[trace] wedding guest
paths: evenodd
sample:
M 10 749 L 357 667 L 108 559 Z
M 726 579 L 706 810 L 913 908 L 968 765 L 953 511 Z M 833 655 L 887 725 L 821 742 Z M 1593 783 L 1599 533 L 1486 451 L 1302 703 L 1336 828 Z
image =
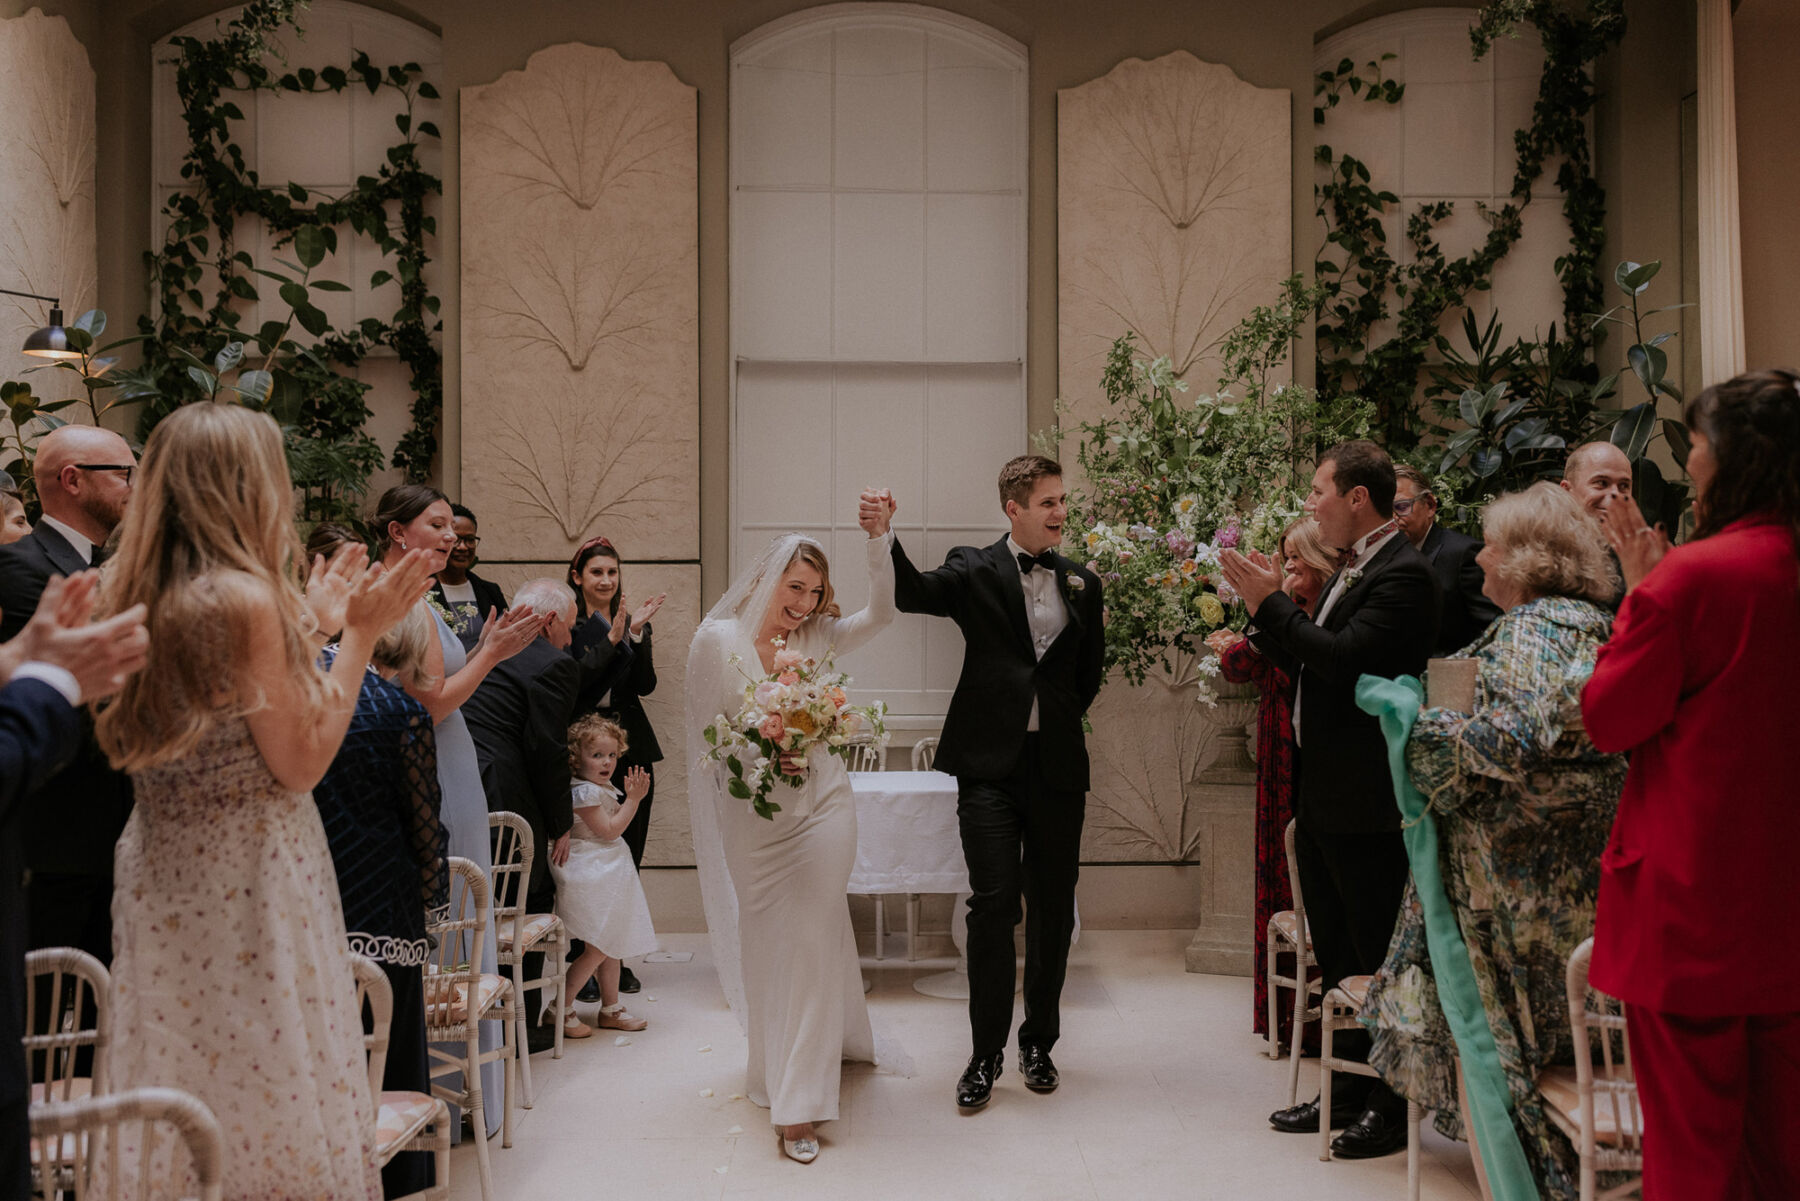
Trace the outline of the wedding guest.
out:
M 441 823 L 435 737 L 428 712 L 401 685 L 420 682 L 429 643 L 436 635 L 423 609 L 416 606 L 375 644 L 345 738 L 325 775 L 313 789 L 334 864 L 350 950 L 379 962 L 393 993 L 391 1034 L 382 1084 L 384 1091 L 430 1092 L 422 968 L 429 958 L 427 920 L 446 917 L 448 905 L 447 835 Z M 432 1186 L 433 1158 L 424 1152 L 404 1152 L 382 1169 L 383 1191 L 389 1198 L 406 1196 Z M 325 649 L 327 663 L 339 650 L 335 643 Z
M 9 545 L 29 535 L 31 531 L 22 496 L 14 490 L 0 490 L 0 546 Z
M 1300 765 L 1295 852 L 1316 954 L 1327 991 L 1349 976 L 1373 973 L 1385 955 L 1409 872 L 1388 765 L 1386 744 L 1377 720 L 1356 707 L 1355 683 L 1364 673 L 1387 677 L 1421 673 L 1435 641 L 1439 602 L 1430 565 L 1402 534 L 1392 514 L 1397 478 L 1387 453 L 1368 441 L 1335 445 L 1320 458 L 1305 509 L 1315 517 L 1324 543 L 1347 548 L 1313 618 L 1280 589 L 1282 571 L 1264 557 L 1225 551 L 1221 565 L 1252 614 L 1256 648 L 1297 679 L 1294 720 Z M 1405 1143 L 1405 1103 L 1382 1083 L 1348 1073 L 1336 1073 L 1324 1120 L 1350 1124 L 1332 1143 L 1333 1154 L 1357 1158 L 1389 1154 Z M 1318 1132 L 1321 1100 L 1271 1114 L 1271 1125 L 1285 1133 Z M 1334 1052 L 1353 1061 L 1367 1058 L 1368 1041 L 1357 1032 L 1335 1041 Z
M 1632 467 L 1625 453 L 1610 442 L 1596 441 L 1580 445 L 1569 452 L 1561 483 L 1596 519 L 1618 500 L 1632 498 Z
M 1480 635 L 1501 612 L 1483 592 L 1483 573 L 1477 559 L 1482 543 L 1436 522 L 1439 506 L 1429 481 L 1421 471 L 1407 465 L 1396 465 L 1397 488 L 1393 511 L 1403 533 L 1431 564 L 1440 589 L 1439 631 L 1434 653 L 1441 656 L 1454 655 Z
M 328 560 L 342 546 L 353 544 L 362 544 L 362 538 L 354 529 L 341 523 L 322 521 L 314 526 L 303 547 L 308 564 L 322 558 Z
M 530 825 L 535 858 L 524 898 L 529 913 L 553 913 L 557 895 L 550 868 L 567 860 L 572 816 L 566 737 L 576 708 L 581 669 L 567 653 L 576 606 L 573 592 L 558 579 L 529 580 L 516 594 L 517 605 L 548 615 L 539 635 L 518 654 L 497 665 L 462 705 L 476 750 L 482 786 L 490 812 L 517 812 Z M 534 980 L 543 976 L 541 953 L 524 956 L 521 979 Z M 530 1023 L 531 1038 L 543 1039 L 535 1022 Z
M 472 569 L 478 561 L 478 548 L 481 541 L 475 514 L 461 504 L 451 504 L 452 529 L 456 538 L 443 567 L 434 578 L 433 591 L 435 598 L 456 620 L 453 625 L 465 648 L 472 648 L 489 613 L 503 612 L 509 607 L 505 595 L 498 585 L 475 574 Z
M 76 753 L 86 736 L 77 707 L 115 692 L 126 675 L 142 666 L 148 644 L 141 607 L 121 614 L 106 623 L 89 623 L 96 598 L 97 575 L 86 572 L 47 583 L 37 612 L 19 636 L 0 646 L 0 1030 L 25 1030 L 24 959 L 27 950 L 25 901 L 18 819 L 26 799 Z M 28 1129 L 29 1076 L 22 1044 L 16 1036 L 0 1041 L 0 1196 L 30 1196 Z
M 1260 695 L 1257 734 L 1256 870 L 1254 997 L 1253 1029 L 1269 1037 L 1267 982 L 1267 926 L 1274 913 L 1294 908 L 1285 849 L 1285 830 L 1294 813 L 1296 773 L 1293 716 L 1294 681 L 1246 639 L 1237 635 L 1222 640 L 1221 667 L 1223 677 L 1235 683 L 1254 683 Z M 1314 613 L 1326 583 L 1337 571 L 1338 553 L 1324 545 L 1313 518 L 1304 516 L 1290 524 L 1281 536 L 1280 549 L 1284 572 L 1283 589 L 1309 617 Z M 1292 990 L 1282 990 L 1273 1042 L 1285 1047 L 1291 1038 Z
M 305 597 L 291 574 L 301 558 L 282 436 L 271 417 L 236 405 L 194 404 L 165 417 L 148 440 L 142 486 L 124 522 L 107 598 L 114 609 L 144 604 L 151 641 L 148 662 L 97 719 L 98 740 L 117 766 L 133 776 L 137 803 L 118 846 L 111 1075 L 118 1090 L 153 1085 L 181 1088 L 206 1103 L 224 1131 L 228 1197 L 380 1197 L 367 1080 L 353 978 L 329 849 L 310 792 L 329 767 L 348 726 L 372 645 L 425 592 L 430 568 L 419 555 L 400 560 L 386 574 L 364 570 L 365 556 L 350 547 L 312 570 Z M 165 1144 L 151 1162 L 134 1128 L 121 1138 L 117 1169 L 125 1180 L 147 1179 L 157 1191 L 194 1188 L 186 1157 Z M 327 671 L 319 669 L 317 630 L 341 628 L 340 650 Z
M 1794 738 L 1794 690 L 1800 669 L 1800 373 L 1772 370 L 1747 373 L 1703 391 L 1685 404 L 1697 522 L 1693 540 L 1673 549 L 1623 497 L 1606 511 L 1605 530 L 1624 567 L 1627 596 L 1582 698 L 1582 714 L 1597 747 L 1631 754 L 1624 794 L 1603 860 L 1591 978 L 1595 987 L 1624 1001 L 1645 1130 L 1644 1201 L 1800 1197 L 1800 1140 L 1796 1140 L 1793 1099 L 1800 1084 L 1800 898 L 1791 881 L 1800 851 L 1793 801 L 1800 770 L 1800 742 Z
M 485 877 L 492 872 L 487 803 L 474 746 L 460 707 L 497 664 L 518 653 L 535 638 L 543 620 L 518 606 L 485 623 L 473 649 L 467 652 L 429 596 L 423 601 L 438 637 L 427 644 L 424 673 L 402 687 L 428 710 L 435 724 L 442 821 L 448 834 L 448 854 L 472 861 Z M 455 541 L 452 509 L 445 495 L 429 485 L 409 484 L 393 487 L 381 496 L 373 522 L 379 535 L 378 552 L 386 564 L 398 563 L 412 548 L 425 552 L 433 572 L 441 569 Z M 502 1097 L 502 1066 L 497 1060 L 482 1066 L 479 1085 L 485 1097 Z M 483 1054 L 498 1048 L 504 1035 L 499 1021 L 482 1022 L 479 1042 Z M 491 921 L 483 939 L 482 972 L 498 975 L 494 931 Z M 490 1135 L 499 1127 L 501 1105 L 486 1106 Z M 452 1137 L 460 1138 L 459 1109 L 452 1107 Z M 448 1088 L 460 1088 L 457 1074 L 437 1077 Z
M 74 946 L 107 963 L 111 960 L 115 846 L 132 807 L 131 785 L 123 773 L 113 770 L 91 735 L 91 716 L 83 714 L 90 733 L 78 755 L 24 806 L 21 830 L 29 879 L 30 947 Z M 47 432 L 38 443 L 34 467 L 42 517 L 29 535 L 0 549 L 0 639 L 13 639 L 33 616 L 48 580 L 55 575 L 70 576 L 104 560 L 104 547 L 118 526 L 131 499 L 136 460 L 125 439 L 113 431 L 92 426 L 66 425 Z
M 1576 1199 L 1580 1176 L 1574 1147 L 1549 1121 L 1535 1090 L 1538 1075 L 1549 1066 L 1575 1062 L 1565 985 L 1566 959 L 1592 929 L 1601 860 L 1624 780 L 1625 759 L 1597 751 L 1578 719 L 1581 692 L 1612 621 L 1600 604 L 1616 590 L 1604 542 L 1576 500 L 1550 482 L 1494 500 L 1484 512 L 1481 563 L 1486 594 L 1504 614 L 1465 649 L 1478 665 L 1473 711 L 1428 709 L 1418 717 L 1406 749 L 1409 774 L 1437 817 L 1441 873 L 1471 964 L 1511 1097 L 1512 1118 L 1542 1197 Z M 1456 1049 L 1438 999 L 1419 900 L 1409 881 L 1400 922 L 1362 1013 L 1375 1032 L 1370 1062 L 1395 1091 L 1437 1113 L 1438 1125 L 1453 1137 L 1459 1132 Z
M 641 699 L 656 689 L 651 620 L 664 602 L 667 594 L 653 595 L 634 611 L 623 603 L 621 558 L 615 546 L 602 536 L 585 542 L 571 561 L 569 581 L 577 596 L 578 620 L 570 652 L 582 659 L 593 649 L 603 653 L 620 644 L 610 638 L 622 608 L 628 620 L 620 635 L 629 637 L 629 647 L 614 659 L 617 669 L 585 672 L 577 712 L 598 713 L 618 723 L 626 732 L 628 749 L 620 758 L 611 788 L 622 792 L 627 771 L 642 767 L 650 786 L 622 836 L 635 867 L 642 862 L 655 792 L 655 765 L 664 758 Z M 630 968 L 621 965 L 620 991 L 636 994 L 641 986 Z M 582 999 L 598 999 L 591 985 Z

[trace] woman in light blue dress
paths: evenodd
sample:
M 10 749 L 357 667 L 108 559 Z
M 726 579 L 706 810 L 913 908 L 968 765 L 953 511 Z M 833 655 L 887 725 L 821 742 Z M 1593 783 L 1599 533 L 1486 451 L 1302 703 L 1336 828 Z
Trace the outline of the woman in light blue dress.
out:
M 518 608 L 485 621 L 473 651 L 466 652 L 456 634 L 427 599 L 437 633 L 438 654 L 427 656 L 426 679 L 407 690 L 429 710 L 435 723 L 438 774 L 442 795 L 441 820 L 448 833 L 448 854 L 472 860 L 486 877 L 492 868 L 487 807 L 475 747 L 459 707 L 494 667 L 534 641 L 544 620 Z M 440 491 L 426 485 L 410 484 L 389 489 L 382 497 L 375 518 L 382 561 L 396 560 L 410 549 L 423 549 L 437 556 L 432 569 L 440 569 L 455 541 L 450 503 Z M 484 1064 L 481 1081 L 489 1137 L 498 1129 L 502 1115 L 503 1065 L 497 1061 Z M 500 1046 L 504 1034 L 499 1020 L 481 1024 L 480 1047 L 485 1052 Z M 497 974 L 495 929 L 490 921 L 484 940 L 482 971 Z M 453 1112 L 452 1132 L 458 1135 L 462 1126 Z M 461 1044 L 441 1048 L 456 1053 Z

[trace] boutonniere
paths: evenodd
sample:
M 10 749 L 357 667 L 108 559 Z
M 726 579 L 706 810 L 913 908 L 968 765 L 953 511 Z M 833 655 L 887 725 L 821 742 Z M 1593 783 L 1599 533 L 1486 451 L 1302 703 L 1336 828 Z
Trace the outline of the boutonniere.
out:
M 1070 571 L 1065 577 L 1065 585 L 1068 595 L 1072 598 L 1084 592 L 1086 586 L 1084 578 Z
M 1345 591 L 1354 587 L 1364 574 L 1364 569 L 1360 567 L 1351 567 L 1344 572 L 1343 578 Z

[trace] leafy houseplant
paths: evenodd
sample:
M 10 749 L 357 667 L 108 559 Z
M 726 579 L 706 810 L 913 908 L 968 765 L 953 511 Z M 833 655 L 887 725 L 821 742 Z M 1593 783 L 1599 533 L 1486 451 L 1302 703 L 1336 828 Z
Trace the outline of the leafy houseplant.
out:
M 1676 465 L 1684 472 L 1691 443 L 1687 427 L 1680 420 L 1658 417 L 1658 400 L 1665 395 L 1679 402 L 1683 399 L 1679 388 L 1668 381 L 1669 355 L 1661 348 L 1677 336 L 1670 330 L 1645 338 L 1643 319 L 1689 306 L 1680 304 L 1641 309 L 1639 300 L 1661 269 L 1660 260 L 1642 264 L 1627 260 L 1616 266 L 1614 282 L 1629 299 L 1592 318 L 1596 333 L 1609 322 L 1629 329 L 1634 340 L 1627 348 L 1627 364 L 1648 397 L 1624 412 L 1612 429 L 1611 440 L 1633 464 L 1633 494 L 1645 516 L 1674 533 L 1689 519 L 1690 490 L 1685 480 L 1668 480 L 1648 453 L 1658 433 L 1662 436 Z

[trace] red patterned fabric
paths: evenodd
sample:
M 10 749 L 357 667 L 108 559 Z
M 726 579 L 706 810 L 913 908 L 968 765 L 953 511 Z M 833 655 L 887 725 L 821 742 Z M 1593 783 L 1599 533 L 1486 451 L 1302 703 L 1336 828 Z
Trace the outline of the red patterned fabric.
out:
M 1253 1030 L 1267 1036 L 1267 924 L 1273 914 L 1293 907 L 1283 838 L 1287 824 L 1293 818 L 1296 789 L 1296 749 L 1293 730 L 1294 681 L 1245 641 L 1238 642 L 1221 655 L 1222 675 L 1230 682 L 1254 684 L 1260 694 L 1257 733 L 1256 878 Z M 1290 1044 L 1293 992 L 1283 987 L 1277 1000 L 1281 1044 Z M 1316 1027 L 1306 1033 L 1306 1047 L 1316 1047 Z

